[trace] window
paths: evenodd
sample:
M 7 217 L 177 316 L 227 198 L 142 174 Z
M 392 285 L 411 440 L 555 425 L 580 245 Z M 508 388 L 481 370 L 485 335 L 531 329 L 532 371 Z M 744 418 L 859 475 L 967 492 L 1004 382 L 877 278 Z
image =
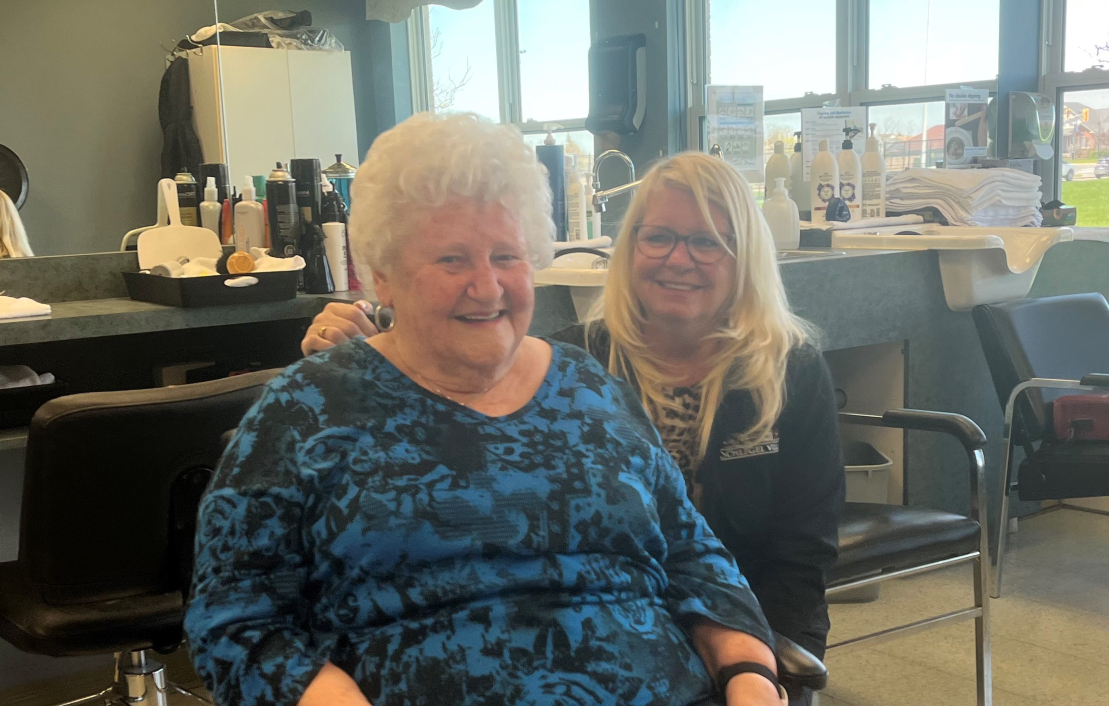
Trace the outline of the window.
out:
M 539 0 L 487 0 L 468 10 L 455 10 L 434 4 L 416 9 L 409 21 L 410 48 L 413 71 L 413 97 L 416 108 L 443 111 L 472 111 L 502 122 L 518 124 L 526 132 L 544 132 L 544 124 L 554 123 L 569 131 L 582 129 L 588 110 L 588 52 L 590 37 L 588 0 L 566 0 L 556 3 Z
M 500 116 L 494 11 L 493 2 L 484 2 L 467 11 L 454 11 L 438 5 L 429 5 L 430 50 L 432 87 L 432 101 L 429 106 L 436 112 L 451 111 L 471 111 L 499 121 Z
M 1066 7 L 1064 69 L 1069 72 L 1079 72 L 1091 68 L 1109 69 L 1109 4 L 1104 0 L 1067 0 Z
M 772 3 L 756 0 L 710 0 L 708 27 L 708 83 L 727 85 L 760 85 L 764 87 L 764 100 L 803 97 L 806 93 L 831 94 L 836 92 L 836 3 L 831 1 L 781 0 Z M 805 42 L 797 42 L 798 37 L 806 38 Z
M 934 102 L 873 106 L 868 109 L 869 123 L 876 123 L 876 132 L 881 142 L 888 172 L 896 172 L 915 167 L 934 167 L 944 156 L 944 121 L 945 102 Z
M 1076 207 L 1078 226 L 1109 226 L 1109 4 L 1102 0 L 1067 0 L 1055 2 L 1049 9 L 1050 14 L 1042 25 L 1044 34 L 1042 48 L 1045 70 L 1041 91 L 1054 98 L 1056 106 L 1055 159 L 1047 164 L 1055 169 L 1044 180 L 1044 201 L 1058 197 L 1065 203 Z
M 1109 87 L 1104 89 L 1066 92 L 1062 104 L 1061 117 L 1062 133 L 1061 137 L 1060 191 L 1063 202 L 1077 208 L 1078 226 L 1109 226 Z
M 901 87 L 922 86 L 997 79 L 998 61 L 999 0 L 869 0 L 869 87 L 877 89 L 884 85 Z
M 517 0 L 518 8 L 521 108 L 523 121 L 557 121 L 572 117 L 583 118 L 588 114 L 588 53 L 590 45 L 589 0 Z
M 765 128 L 767 159 L 777 138 L 792 148 L 794 130 L 800 129 L 798 110 L 828 106 L 865 106 L 885 146 L 888 171 L 898 171 L 917 166 L 933 167 L 943 158 L 945 89 L 967 86 L 996 93 L 1001 0 L 782 0 L 770 3 L 751 0 L 685 0 L 690 83 L 687 134 L 698 136 L 705 116 L 705 96 L 708 84 L 763 85 L 766 117 Z M 691 141 L 690 148 L 707 147 Z M 856 139 L 866 141 L 866 131 Z M 1081 0 L 1102 3 L 1107 0 Z

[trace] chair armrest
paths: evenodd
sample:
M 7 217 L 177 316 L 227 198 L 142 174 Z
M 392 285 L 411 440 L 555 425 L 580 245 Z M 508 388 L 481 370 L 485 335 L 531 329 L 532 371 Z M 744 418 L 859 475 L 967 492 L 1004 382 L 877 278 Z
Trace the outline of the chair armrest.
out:
M 882 416 L 841 412 L 839 418 L 841 423 L 944 433 L 953 436 L 970 452 L 982 449 L 986 442 L 986 436 L 979 426 L 966 416 L 954 413 L 907 409 L 888 410 Z
M 1080 383 L 1081 385 L 1093 387 L 1109 387 L 1109 374 L 1103 373 L 1090 373 L 1081 378 Z
M 905 429 L 945 433 L 955 437 L 967 450 L 982 449 L 986 443 L 986 436 L 979 426 L 972 420 L 962 414 L 906 409 L 897 409 L 885 412 L 882 416 L 890 425 Z
M 799 697 L 802 687 L 817 691 L 821 690 L 827 685 L 828 675 L 827 669 L 821 660 L 799 645 L 782 635 L 775 632 L 777 669 L 779 681 L 793 699 Z

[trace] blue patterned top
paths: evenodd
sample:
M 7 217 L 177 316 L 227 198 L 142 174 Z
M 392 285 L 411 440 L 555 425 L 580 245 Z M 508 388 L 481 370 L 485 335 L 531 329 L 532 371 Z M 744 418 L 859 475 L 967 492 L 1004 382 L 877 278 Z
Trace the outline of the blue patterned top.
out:
M 689 620 L 700 615 L 770 642 L 769 628 L 736 565 L 687 498 L 683 479 L 631 389 L 579 348 L 555 343 L 548 373 L 533 399 L 514 414 L 493 418 L 455 404 L 419 387 L 361 339 L 298 362 L 268 384 L 219 465 L 200 510 L 194 585 L 184 621 L 194 664 L 219 704 L 226 706 L 295 705 L 326 660 L 350 674 L 375 706 L 418 704 L 491 706 L 505 704 L 691 704 L 711 694 L 711 681 L 687 633 Z

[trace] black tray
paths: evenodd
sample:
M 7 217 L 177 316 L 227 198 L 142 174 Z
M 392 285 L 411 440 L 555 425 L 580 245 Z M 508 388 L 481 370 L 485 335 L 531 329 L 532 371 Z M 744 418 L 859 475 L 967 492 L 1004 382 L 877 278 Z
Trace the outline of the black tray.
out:
M 57 380 L 52 384 L 0 389 L 0 428 L 8 428 L 28 426 L 37 409 L 48 401 L 66 394 L 68 387 L 66 383 Z
M 192 308 L 211 306 L 252 304 L 295 299 L 300 271 L 273 272 L 253 273 L 246 275 L 224 275 L 182 278 L 172 278 L 141 272 L 122 272 L 130 296 L 134 300 L 176 307 Z M 258 278 L 258 284 L 246 287 L 227 287 L 224 281 L 245 276 Z

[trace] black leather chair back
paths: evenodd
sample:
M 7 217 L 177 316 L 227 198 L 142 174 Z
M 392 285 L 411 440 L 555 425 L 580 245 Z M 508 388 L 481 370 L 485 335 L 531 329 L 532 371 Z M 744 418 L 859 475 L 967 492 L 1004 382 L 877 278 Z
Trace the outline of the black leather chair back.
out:
M 242 416 L 257 399 L 264 384 L 278 372 L 271 370 L 210 382 L 156 389 L 73 395 L 48 402 L 39 409 L 30 425 L 23 495 L 19 561 L 47 604 L 70 605 L 177 590 L 187 585 L 198 501 L 222 452 L 221 433 L 237 426 Z
M 1078 380 L 1088 373 L 1109 372 L 1109 304 L 1101 293 L 1089 293 L 1024 300 L 1013 302 L 975 306 L 972 314 L 1000 402 L 1003 408 L 1015 386 L 1031 378 L 1057 378 Z M 1024 443 L 1042 438 L 1049 424 L 1043 404 L 1063 394 L 1075 394 L 1064 390 L 1028 390 L 1016 411 L 1017 442 Z

